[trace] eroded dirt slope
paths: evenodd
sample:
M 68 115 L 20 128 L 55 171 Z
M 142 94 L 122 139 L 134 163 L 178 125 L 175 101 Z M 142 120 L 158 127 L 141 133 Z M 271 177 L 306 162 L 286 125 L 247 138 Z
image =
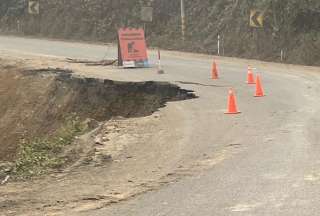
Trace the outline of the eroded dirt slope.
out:
M 180 176 L 171 174 L 181 162 L 177 154 L 181 149 L 181 129 L 182 122 L 176 120 L 182 114 L 177 110 L 164 105 L 169 101 L 189 99 L 196 97 L 193 93 L 166 82 L 118 82 L 101 79 L 85 78 L 65 70 L 53 68 L 37 69 L 39 65 L 46 61 L 33 56 L 31 60 L 2 59 L 1 73 L 2 89 L 1 103 L 3 108 L 1 119 L 4 125 L 10 125 L 9 130 L 3 125 L 2 139 L 7 138 L 11 144 L 4 143 L 0 139 L 0 146 L 7 155 L 2 152 L 1 160 L 14 160 L 16 149 L 12 148 L 22 135 L 17 136 L 17 131 L 24 130 L 23 136 L 32 136 L 46 135 L 52 133 L 63 124 L 66 116 L 75 114 L 83 119 L 91 118 L 102 121 L 95 130 L 75 138 L 73 144 L 67 147 L 66 152 L 77 154 L 78 160 L 68 166 L 45 175 L 25 181 L 16 181 L 9 172 L 10 180 L 4 184 L 0 185 L 0 215 L 64 215 L 75 214 L 89 210 L 96 209 L 125 200 L 147 191 L 156 189 L 163 185 L 177 180 Z M 61 60 L 53 59 L 50 64 L 62 64 Z M 160 107 L 164 107 L 162 112 L 156 112 Z M 1 181 L 6 176 L 0 176 Z M 167 142 L 174 139 L 176 142 Z
M 57 69 L 28 70 L 11 65 L 6 65 L 5 61 L 1 61 L 0 72 L 0 105 L 0 161 L 14 160 L 19 142 L 23 138 L 31 138 L 49 136 L 55 132 L 70 116 L 76 116 L 82 120 L 88 119 L 93 119 L 99 121 L 105 121 L 115 116 L 130 117 L 141 117 L 151 114 L 159 108 L 164 106 L 167 101 L 181 100 L 195 97 L 190 93 L 177 87 L 168 83 L 146 82 L 137 83 L 129 82 L 116 82 L 109 80 L 102 80 L 90 78 L 79 78 L 72 76 L 71 72 Z

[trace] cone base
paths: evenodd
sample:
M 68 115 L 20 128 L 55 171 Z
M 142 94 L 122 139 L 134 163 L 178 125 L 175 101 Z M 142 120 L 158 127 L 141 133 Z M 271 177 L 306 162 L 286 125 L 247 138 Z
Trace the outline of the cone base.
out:
M 267 95 L 254 95 L 254 97 L 265 97 Z
M 212 80 L 216 80 L 219 79 L 219 75 L 215 74 L 212 74 L 211 78 Z
M 242 112 L 239 111 L 237 112 L 225 112 L 224 114 L 232 115 L 233 114 L 240 114 Z
M 156 72 L 159 74 L 164 74 L 164 70 L 161 69 Z
M 255 85 L 257 83 L 253 82 L 245 82 L 250 85 Z

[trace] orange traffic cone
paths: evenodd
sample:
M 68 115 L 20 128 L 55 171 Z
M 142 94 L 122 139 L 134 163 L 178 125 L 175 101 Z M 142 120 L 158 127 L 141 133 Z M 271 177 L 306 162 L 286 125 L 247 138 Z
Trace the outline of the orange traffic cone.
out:
M 233 90 L 231 89 L 229 90 L 228 103 L 228 111 L 224 113 L 227 114 L 237 114 L 241 113 L 237 108 L 236 97 Z
M 218 72 L 217 65 L 215 61 L 213 61 L 212 66 L 211 75 L 213 80 L 215 80 L 219 78 Z
M 265 96 L 264 93 L 260 78 L 259 74 L 258 76 L 257 74 L 256 81 L 256 90 L 255 97 L 263 97 Z
M 255 84 L 254 77 L 254 75 L 250 66 L 248 66 L 247 80 L 247 84 Z

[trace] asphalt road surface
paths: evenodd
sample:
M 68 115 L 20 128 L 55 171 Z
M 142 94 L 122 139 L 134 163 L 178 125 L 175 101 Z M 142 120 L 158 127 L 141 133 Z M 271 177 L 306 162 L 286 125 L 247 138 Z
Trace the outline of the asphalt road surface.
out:
M 320 79 L 320 68 L 296 66 L 228 58 L 217 58 L 221 77 L 217 82 L 210 79 L 211 56 L 174 52 L 163 52 L 162 63 L 165 71 L 165 75 L 158 75 L 155 69 L 145 69 L 89 74 L 87 75 L 105 77 L 118 80 L 131 80 L 135 81 L 148 80 L 169 81 L 185 88 L 194 90 L 199 98 L 191 101 L 170 103 L 170 107 L 179 111 L 180 115 L 171 117 L 184 123 L 177 133 L 181 133 L 181 139 L 167 141 L 183 145 L 176 157 L 182 161 L 200 161 L 208 167 L 164 186 L 157 190 L 144 193 L 129 200 L 77 215 L 104 216 L 186 216 L 267 215 L 296 216 L 320 214 L 320 145 L 319 137 L 320 119 L 319 87 Z M 104 56 L 115 57 L 116 51 L 112 46 L 95 45 L 0 36 L 0 51 L 10 51 L 65 57 L 100 59 Z M 247 64 L 252 64 L 261 75 L 264 88 L 267 96 L 262 98 L 253 98 L 254 88 L 245 84 Z M 235 89 L 241 114 L 233 116 L 223 114 L 226 108 L 227 94 L 230 87 Z M 150 58 L 153 65 L 156 61 L 156 53 L 150 50 Z M 207 158 L 211 154 L 217 153 L 217 157 Z

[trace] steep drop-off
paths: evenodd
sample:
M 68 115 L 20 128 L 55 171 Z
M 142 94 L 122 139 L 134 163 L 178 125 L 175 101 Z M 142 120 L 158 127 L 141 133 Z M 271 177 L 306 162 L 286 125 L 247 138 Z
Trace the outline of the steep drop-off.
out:
M 0 138 L 0 161 L 13 160 L 15 159 L 18 147 L 21 139 L 34 139 L 38 137 L 49 137 L 65 124 L 66 120 L 71 117 L 76 117 L 84 122 L 87 119 L 93 119 L 97 121 L 105 121 L 117 116 L 128 117 L 140 117 L 150 115 L 159 108 L 164 106 L 167 101 L 174 101 L 194 98 L 196 96 L 189 91 L 178 88 L 180 87 L 168 83 L 154 82 L 116 82 L 109 80 L 103 80 L 91 78 L 81 78 L 73 76 L 70 72 L 57 69 L 26 70 L 12 66 L 1 66 L 0 69 Z

